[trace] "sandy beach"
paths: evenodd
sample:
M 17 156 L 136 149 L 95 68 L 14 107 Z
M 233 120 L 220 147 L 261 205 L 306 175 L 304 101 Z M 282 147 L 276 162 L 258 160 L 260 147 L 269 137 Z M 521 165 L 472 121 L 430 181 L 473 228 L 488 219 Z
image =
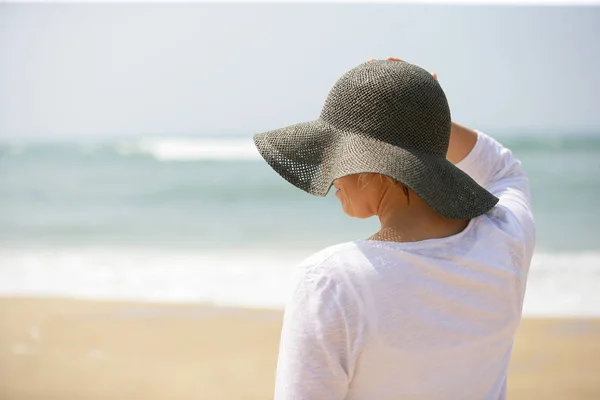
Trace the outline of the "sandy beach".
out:
M 92 300 L 28 299 L 0 299 L 0 400 L 73 399 L 271 399 L 272 395 L 282 313 L 277 311 L 250 310 L 193 305 L 102 302 Z M 523 320 L 517 336 L 510 370 L 508 398 L 513 400 L 538 399 L 600 399 L 600 319 L 530 319 Z

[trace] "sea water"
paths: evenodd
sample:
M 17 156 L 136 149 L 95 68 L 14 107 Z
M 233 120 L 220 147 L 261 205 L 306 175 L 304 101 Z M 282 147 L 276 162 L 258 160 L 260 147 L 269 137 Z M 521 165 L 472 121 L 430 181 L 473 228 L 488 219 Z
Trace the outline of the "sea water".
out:
M 120 139 L 5 140 L 0 142 L 0 296 L 52 296 L 101 299 L 214 303 L 218 305 L 282 308 L 288 298 L 292 268 L 309 254 L 332 244 L 370 236 L 379 227 L 376 219 L 358 220 L 344 216 L 334 195 L 323 198 L 310 196 L 284 181 L 260 158 L 249 137 L 205 137 L 144 137 Z M 537 246 L 531 268 L 524 309 L 525 315 L 600 315 L 600 137 L 499 137 L 521 160 L 530 179 L 537 230 Z

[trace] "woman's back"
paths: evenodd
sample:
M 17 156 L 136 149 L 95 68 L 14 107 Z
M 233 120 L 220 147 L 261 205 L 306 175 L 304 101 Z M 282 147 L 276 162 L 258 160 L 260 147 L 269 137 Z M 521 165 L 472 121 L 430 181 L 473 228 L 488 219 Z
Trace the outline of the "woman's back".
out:
M 276 398 L 295 399 L 449 399 L 505 399 L 507 370 L 514 336 L 520 320 L 526 280 L 533 249 L 535 233 L 531 213 L 528 181 L 516 159 L 496 141 L 480 133 L 474 149 L 458 166 L 500 199 L 499 204 L 487 213 L 471 220 L 465 231 L 447 238 L 400 243 L 364 240 L 333 246 L 309 258 L 298 267 L 296 291 L 286 310 L 277 376 Z

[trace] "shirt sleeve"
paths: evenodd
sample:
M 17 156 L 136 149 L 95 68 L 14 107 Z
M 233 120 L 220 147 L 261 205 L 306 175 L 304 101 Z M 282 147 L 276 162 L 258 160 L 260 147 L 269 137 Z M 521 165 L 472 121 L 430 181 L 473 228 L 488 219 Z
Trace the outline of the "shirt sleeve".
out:
M 510 212 L 519 226 L 530 253 L 532 253 L 535 236 L 535 230 L 532 209 L 529 180 L 523 169 L 520 161 L 514 157 L 512 151 L 505 147 L 497 141 L 484 133 L 478 131 L 477 141 L 471 152 L 463 160 L 455 165 L 468 174 L 480 185 L 500 199 L 497 206 Z
M 351 307 L 352 297 L 344 287 L 343 282 L 328 275 L 325 268 L 300 266 L 297 270 L 292 298 L 286 307 L 281 336 L 275 386 L 275 400 L 307 400 L 326 399 L 331 400 L 344 399 L 348 391 L 356 359 L 359 325 L 356 313 L 356 307 Z

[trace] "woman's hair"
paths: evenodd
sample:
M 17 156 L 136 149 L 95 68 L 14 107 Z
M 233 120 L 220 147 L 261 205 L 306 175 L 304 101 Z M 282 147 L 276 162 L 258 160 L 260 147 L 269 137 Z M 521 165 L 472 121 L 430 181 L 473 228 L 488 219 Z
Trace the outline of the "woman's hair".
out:
M 399 185 L 402 189 L 407 199 L 407 202 L 410 203 L 409 189 L 406 185 L 391 177 L 381 174 L 376 173 L 374 174 L 369 174 L 363 173 L 358 175 L 358 182 L 361 188 L 365 188 L 369 184 L 371 180 L 373 175 L 377 175 L 382 183 L 384 179 L 393 185 Z

